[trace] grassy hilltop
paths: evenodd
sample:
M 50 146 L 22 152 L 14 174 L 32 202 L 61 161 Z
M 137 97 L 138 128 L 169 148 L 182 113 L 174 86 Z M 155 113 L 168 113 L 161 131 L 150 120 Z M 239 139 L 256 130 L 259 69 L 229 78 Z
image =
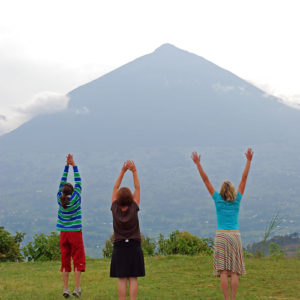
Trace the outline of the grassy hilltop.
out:
M 223 300 L 218 279 L 212 276 L 212 258 L 205 256 L 167 256 L 165 257 L 145 257 L 146 277 L 139 279 L 138 299 L 156 299 L 160 300 L 177 299 L 200 299 Z M 249 257 L 246 261 L 247 276 L 240 279 L 240 284 L 237 299 L 253 300 L 258 299 L 300 299 L 300 260 L 283 258 L 275 259 L 269 258 L 257 259 Z M 31 299 L 65 299 L 61 296 L 62 288 L 62 282 L 59 270 L 60 262 L 45 262 L 43 263 L 0 263 L 0 299 L 6 300 Z M 87 267 L 82 279 L 83 299 L 102 300 L 117 299 L 116 279 L 110 279 L 109 274 L 110 259 L 92 259 L 87 261 Z M 70 289 L 74 288 L 74 279 L 71 275 Z

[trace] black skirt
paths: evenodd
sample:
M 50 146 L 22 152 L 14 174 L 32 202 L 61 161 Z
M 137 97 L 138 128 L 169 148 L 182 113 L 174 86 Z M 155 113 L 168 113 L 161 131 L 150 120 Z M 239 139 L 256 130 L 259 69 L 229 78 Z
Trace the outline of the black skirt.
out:
M 126 240 L 129 242 L 123 241 L 115 242 L 113 248 L 110 271 L 110 277 L 124 278 L 125 277 L 141 277 L 145 276 L 144 258 L 142 250 L 140 241 L 136 240 Z

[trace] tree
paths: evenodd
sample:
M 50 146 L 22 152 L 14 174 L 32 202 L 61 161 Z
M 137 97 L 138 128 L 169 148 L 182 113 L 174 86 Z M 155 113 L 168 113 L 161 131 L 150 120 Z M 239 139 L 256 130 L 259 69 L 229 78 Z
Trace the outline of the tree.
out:
M 12 236 L 9 232 L 4 229 L 4 227 L 0 227 L 0 261 L 3 262 L 10 261 L 15 262 L 19 262 L 23 261 L 23 257 L 21 253 L 20 247 L 20 243 L 21 243 L 25 235 L 25 233 L 16 232 L 16 236 Z
M 50 235 L 46 235 L 42 233 L 38 235 L 39 234 L 35 234 L 33 242 L 29 242 L 23 249 L 24 257 L 29 261 L 44 261 L 59 260 L 60 258 L 60 244 L 59 246 L 60 236 L 55 232 L 51 232 L 51 234 Z

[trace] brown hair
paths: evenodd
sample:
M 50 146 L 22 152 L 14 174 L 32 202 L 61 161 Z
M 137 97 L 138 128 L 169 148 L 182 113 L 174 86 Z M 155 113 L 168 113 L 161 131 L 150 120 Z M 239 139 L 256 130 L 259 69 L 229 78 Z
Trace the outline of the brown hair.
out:
M 224 181 L 222 185 L 220 190 L 220 194 L 224 200 L 225 200 L 229 202 L 233 202 L 236 198 L 237 194 L 235 189 L 233 185 L 230 181 Z
M 69 195 L 73 195 L 72 194 L 74 190 L 73 185 L 69 183 L 67 183 L 63 185 L 62 189 L 62 193 L 63 193 L 60 197 L 62 207 L 65 209 L 66 209 L 68 204 L 70 203 L 69 199 Z
M 119 206 L 129 206 L 133 201 L 133 196 L 130 189 L 126 187 L 123 187 L 119 189 L 117 193 L 117 202 Z

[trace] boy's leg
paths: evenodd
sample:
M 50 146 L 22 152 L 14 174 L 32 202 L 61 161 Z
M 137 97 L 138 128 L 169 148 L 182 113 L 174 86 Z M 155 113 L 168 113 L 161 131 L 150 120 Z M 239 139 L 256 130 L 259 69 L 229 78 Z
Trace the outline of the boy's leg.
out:
M 68 285 L 69 273 L 71 270 L 71 248 L 69 242 L 68 244 L 67 232 L 61 232 L 60 237 L 61 260 L 61 267 L 62 277 L 64 284 L 64 289 L 66 290 L 68 289 Z
M 85 258 L 84 245 L 83 243 L 82 234 L 81 230 L 76 232 L 72 232 L 72 243 L 71 241 L 72 247 L 72 255 L 74 267 L 75 284 L 77 291 L 81 291 L 80 285 L 81 279 L 81 272 L 85 272 L 85 263 L 86 265 Z
M 62 274 L 62 276 L 64 284 L 64 290 L 68 290 L 68 284 L 69 276 L 69 272 L 66 272 L 65 269 L 63 269 Z
M 77 290 L 80 290 L 81 272 L 82 271 L 78 271 L 75 267 L 74 276 L 75 274 L 75 286 Z
M 138 288 L 138 282 L 137 277 L 130 277 L 129 280 L 129 292 L 130 300 L 136 300 Z

